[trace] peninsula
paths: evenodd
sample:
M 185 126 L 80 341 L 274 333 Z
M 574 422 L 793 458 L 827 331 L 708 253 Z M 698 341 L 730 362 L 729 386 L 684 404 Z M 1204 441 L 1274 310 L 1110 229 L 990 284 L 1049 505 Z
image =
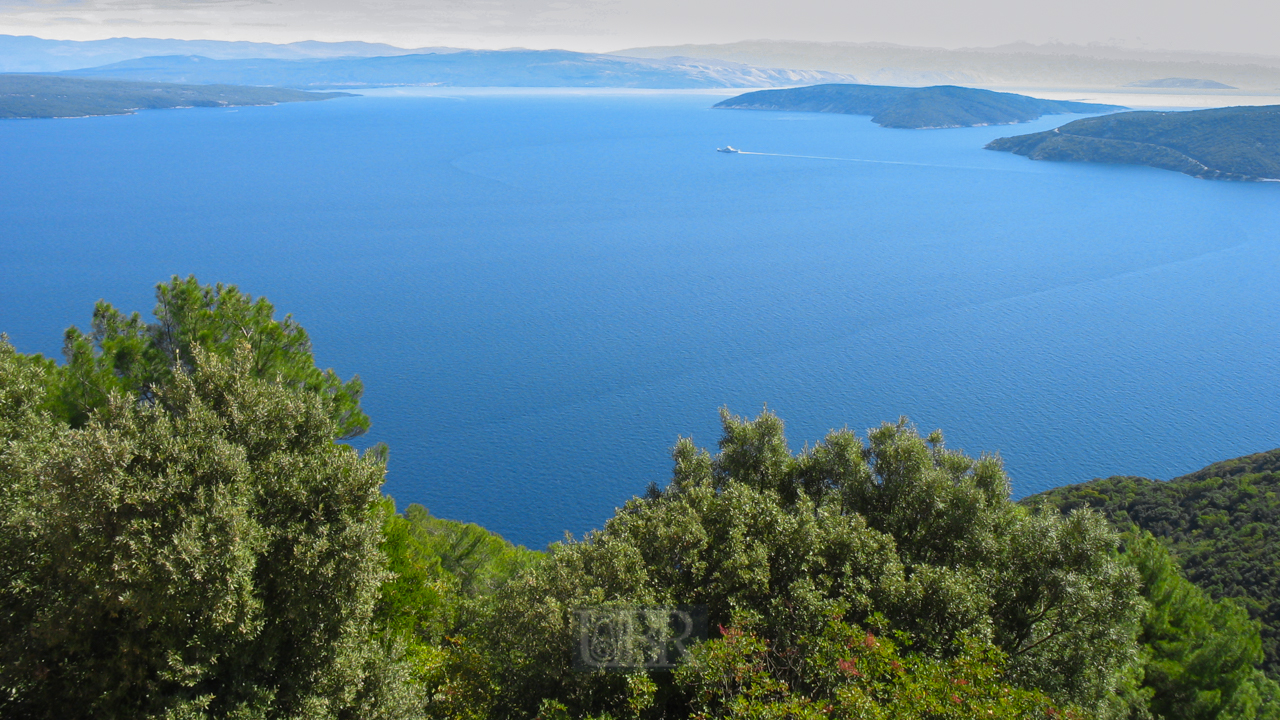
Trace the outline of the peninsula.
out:
M 0 118 L 63 118 L 129 114 L 136 110 L 187 107 L 223 107 L 269 105 L 287 102 L 313 101 L 352 96 L 347 93 L 316 93 L 289 89 L 224 85 L 190 85 L 13 74 L 0 74 Z
M 1280 179 L 1280 105 L 1254 107 L 1235 107 L 1175 112 L 1130 112 L 1077 120 L 1050 131 L 999 139 L 987 144 L 988 149 L 1011 152 L 1036 160 L 1076 161 L 1141 165 L 1177 171 L 1199 178 L 1254 181 Z
M 1018 123 L 1036 119 L 1044 115 L 1068 113 L 1103 113 L 1126 109 L 1118 106 L 1066 101 L 1044 100 L 1017 94 L 954 86 L 939 86 L 920 88 L 847 84 L 826 84 L 807 87 L 749 92 L 715 104 L 715 108 L 817 112 L 872 116 L 872 121 L 884 127 L 919 129 L 953 128 Z

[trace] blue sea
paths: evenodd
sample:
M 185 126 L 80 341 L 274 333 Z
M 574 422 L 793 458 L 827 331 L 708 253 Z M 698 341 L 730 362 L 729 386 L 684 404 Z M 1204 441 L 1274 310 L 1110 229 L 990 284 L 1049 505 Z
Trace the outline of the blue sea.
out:
M 982 149 L 993 138 L 1056 127 L 1071 117 L 1052 117 L 1021 126 L 922 131 L 882 129 L 861 116 L 710 110 L 723 95 L 643 92 L 431 90 L 259 108 L 150 111 L 118 118 L 0 121 L 0 327 L 22 351 L 59 355 L 63 329 L 88 324 L 95 300 L 150 313 L 155 283 L 188 273 L 266 297 L 309 329 L 320 365 L 363 378 L 373 430 L 357 444 L 389 443 L 391 461 L 386 490 L 401 504 L 422 503 L 438 516 L 473 521 L 533 548 L 599 527 L 625 500 L 670 477 L 669 449 L 681 435 L 714 449 L 720 407 L 752 417 L 766 407 L 784 418 L 794 450 L 838 427 L 864 430 L 906 414 L 923 431 L 941 428 L 952 448 L 1002 455 L 1017 496 L 1117 473 L 1168 479 L 1218 460 L 1280 447 L 1280 184 L 1209 182 L 1155 169 L 1039 162 Z M 725 143 L 757 154 L 716 154 Z

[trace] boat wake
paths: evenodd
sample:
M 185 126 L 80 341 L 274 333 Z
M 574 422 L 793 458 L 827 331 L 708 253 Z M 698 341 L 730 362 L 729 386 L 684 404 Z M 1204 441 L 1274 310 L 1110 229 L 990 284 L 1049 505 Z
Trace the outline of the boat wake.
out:
M 820 160 L 831 161 L 910 166 L 971 170 L 990 170 L 1009 171 L 1004 168 L 996 168 L 972 166 L 959 166 L 920 162 L 880 160 L 824 156 L 814 156 L 791 154 L 759 152 L 734 149 L 730 146 L 724 149 L 718 149 L 719 152 L 730 152 L 735 154 Z

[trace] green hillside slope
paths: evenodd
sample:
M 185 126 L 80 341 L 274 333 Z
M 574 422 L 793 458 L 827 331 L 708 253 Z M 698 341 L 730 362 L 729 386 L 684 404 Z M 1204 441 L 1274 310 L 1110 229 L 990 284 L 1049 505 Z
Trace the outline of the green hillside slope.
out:
M 1165 482 L 1137 477 L 1112 477 L 1054 489 L 1022 500 L 1025 505 L 1049 504 L 1066 512 L 1085 505 L 1098 509 L 1120 527 L 1135 524 L 1169 543 L 1175 556 L 1181 560 L 1187 577 L 1216 597 L 1247 598 L 1252 614 L 1263 622 L 1264 668 L 1271 677 L 1280 677 L 1280 449 L 1213 464 L 1197 472 Z
M 1044 100 L 1016 94 L 952 86 L 918 88 L 866 85 L 826 84 L 808 87 L 750 92 L 715 104 L 715 108 L 822 112 L 872 116 L 872 121 L 884 127 L 921 129 L 965 127 L 1026 122 L 1048 114 L 1106 112 L 1123 109 L 1115 106 L 1063 101 Z
M 312 101 L 351 95 L 344 93 L 318 93 L 276 88 L 217 85 L 197 86 L 162 83 L 4 74 L 0 74 L 0 118 L 34 118 L 79 117 L 126 114 L 138 109 L 153 109 L 187 107 L 219 107 L 265 105 L 287 102 Z
M 1036 160 L 1078 161 L 1143 165 L 1172 170 L 1205 179 L 1258 180 L 1280 178 L 1280 106 L 1222 108 L 1179 112 L 1132 112 L 1078 120 L 1051 131 L 994 140 L 987 149 L 1012 152 Z

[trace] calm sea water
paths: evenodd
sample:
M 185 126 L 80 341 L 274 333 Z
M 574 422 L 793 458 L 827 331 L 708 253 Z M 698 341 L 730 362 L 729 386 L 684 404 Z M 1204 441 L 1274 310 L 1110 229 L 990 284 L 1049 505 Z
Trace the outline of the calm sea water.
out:
M 88 323 L 94 300 L 149 312 L 154 284 L 176 274 L 235 283 L 294 315 L 312 334 L 320 364 L 364 378 L 374 429 L 363 441 L 387 441 L 393 454 L 387 489 L 402 504 L 420 501 L 440 516 L 475 521 L 532 547 L 597 527 L 626 499 L 670 475 L 669 448 L 680 434 L 714 447 L 719 406 L 753 416 L 765 405 L 785 419 L 795 449 L 837 426 L 862 430 L 905 413 L 924 430 L 942 427 L 952 448 L 1002 454 L 1018 495 L 1116 473 L 1169 478 L 1218 460 L 1280 446 L 1280 185 L 1207 182 L 1152 169 L 1042 163 L 981 149 L 991 138 L 1057 126 L 1060 116 L 1023 126 L 936 131 L 887 130 L 859 117 L 709 110 L 718 96 L 650 93 L 509 93 L 490 91 L 368 97 L 266 108 L 166 111 L 84 120 L 0 122 L 0 323 L 21 351 L 58 354 L 63 329 Z M 717 154 L 724 143 L 766 155 Z

